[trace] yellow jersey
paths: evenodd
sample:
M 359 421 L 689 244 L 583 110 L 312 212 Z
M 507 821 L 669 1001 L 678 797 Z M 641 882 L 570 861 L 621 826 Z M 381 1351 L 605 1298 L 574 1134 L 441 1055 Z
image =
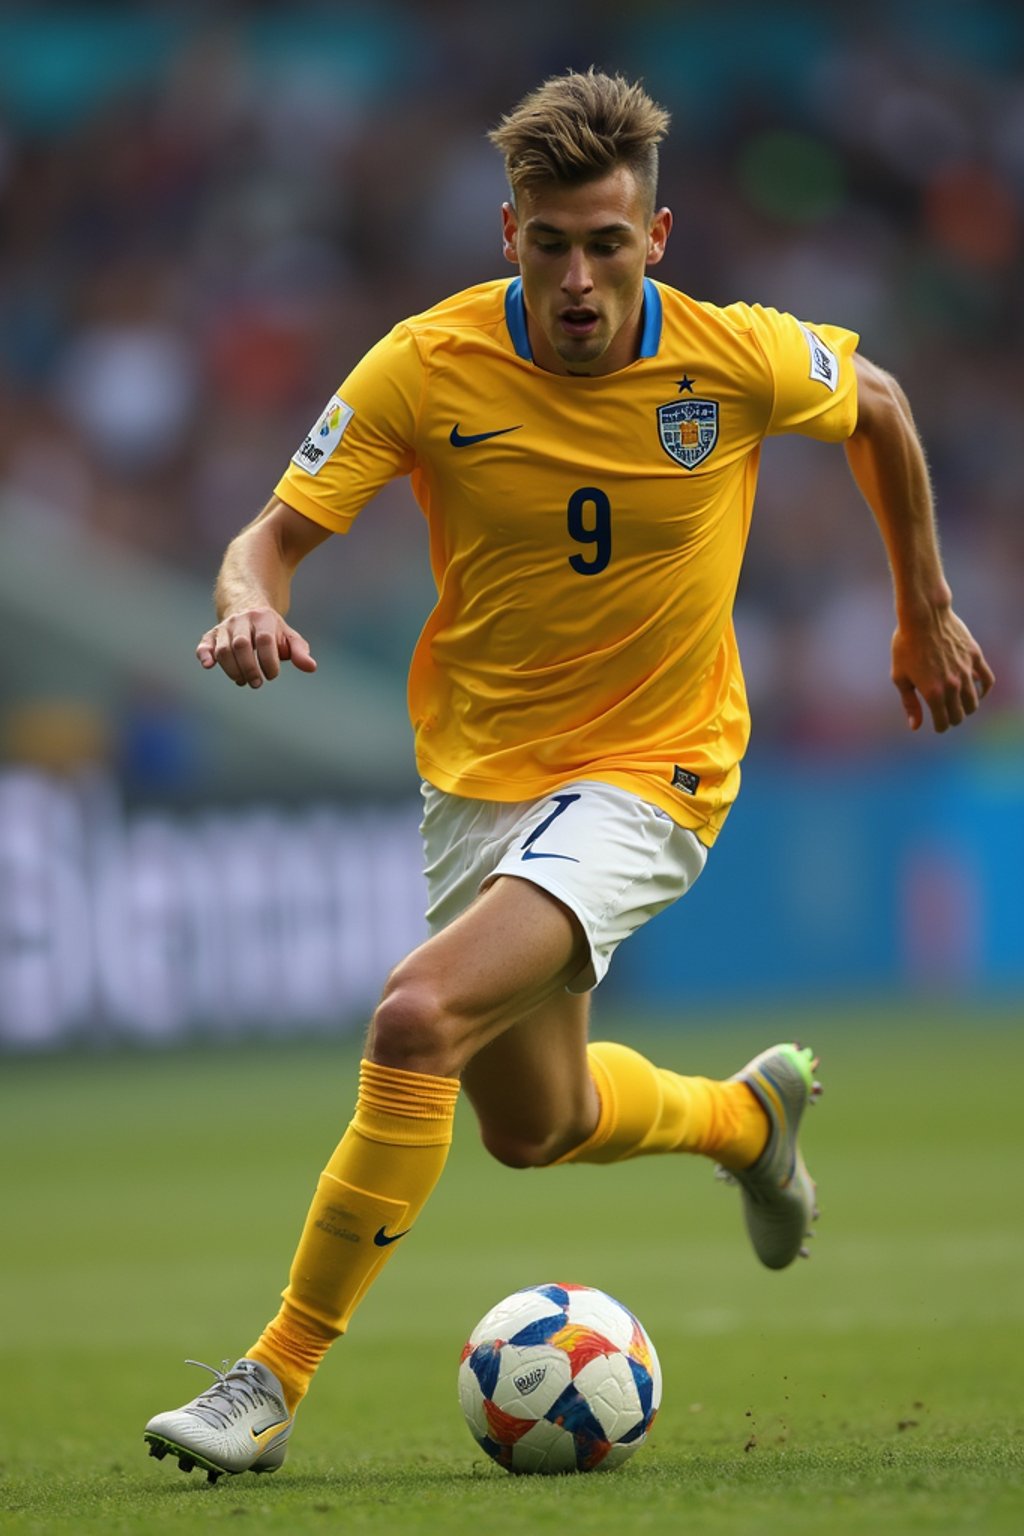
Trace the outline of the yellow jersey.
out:
M 606 376 L 560 376 L 533 363 L 519 278 L 475 286 L 396 326 L 348 375 L 275 487 L 280 500 L 332 531 L 344 532 L 382 484 L 406 473 L 427 521 L 437 601 L 414 648 L 408 694 L 419 772 L 433 785 L 462 796 L 508 802 L 541 798 L 572 779 L 591 778 L 626 788 L 662 809 L 711 845 L 736 795 L 750 720 L 731 616 L 765 436 L 789 431 L 838 443 L 856 426 L 855 334 L 754 305 L 717 307 L 645 278 L 640 352 L 633 364 Z

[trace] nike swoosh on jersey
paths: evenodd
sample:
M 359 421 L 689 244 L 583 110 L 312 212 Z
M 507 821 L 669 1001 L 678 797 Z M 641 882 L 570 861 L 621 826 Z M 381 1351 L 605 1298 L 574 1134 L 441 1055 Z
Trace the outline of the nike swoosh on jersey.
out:
M 391 1235 L 387 1234 L 383 1225 L 376 1233 L 373 1240 L 375 1245 L 380 1246 L 387 1246 L 405 1236 L 410 1229 Z
M 449 441 L 452 446 L 458 448 L 469 446 L 522 429 L 522 424 L 505 428 L 473 434 L 464 435 L 460 432 L 458 422 L 451 429 Z

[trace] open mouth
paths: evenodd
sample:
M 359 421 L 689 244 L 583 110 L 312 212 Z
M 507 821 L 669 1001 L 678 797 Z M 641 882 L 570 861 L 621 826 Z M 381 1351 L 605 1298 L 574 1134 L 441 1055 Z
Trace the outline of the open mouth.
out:
M 591 335 L 599 323 L 599 314 L 592 309 L 581 307 L 564 309 L 559 314 L 559 322 L 563 329 L 568 335 L 576 337 L 585 337 Z

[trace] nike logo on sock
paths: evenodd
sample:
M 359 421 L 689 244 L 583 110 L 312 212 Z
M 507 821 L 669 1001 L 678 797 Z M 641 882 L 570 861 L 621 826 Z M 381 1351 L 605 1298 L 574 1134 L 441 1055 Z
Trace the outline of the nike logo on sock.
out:
M 459 448 L 473 445 L 501 435 L 505 435 L 522 429 L 522 424 L 506 428 L 466 435 L 461 434 L 458 423 L 456 423 L 451 430 L 449 441 L 453 447 Z
M 378 1229 L 373 1240 L 375 1245 L 383 1247 L 395 1242 L 406 1235 L 410 1229 L 389 1236 L 386 1232 L 383 1226 Z

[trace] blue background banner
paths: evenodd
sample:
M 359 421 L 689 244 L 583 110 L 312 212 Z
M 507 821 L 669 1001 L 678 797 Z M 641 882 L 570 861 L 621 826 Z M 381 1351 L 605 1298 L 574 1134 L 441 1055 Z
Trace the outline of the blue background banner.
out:
M 609 990 L 663 1007 L 689 997 L 751 999 L 770 991 L 784 996 L 859 991 L 1002 994 L 1024 983 L 1024 775 L 1017 754 L 985 758 L 957 752 L 940 763 L 873 757 L 839 767 L 777 757 L 749 759 L 740 797 L 697 885 L 684 899 L 621 947 L 609 977 Z

